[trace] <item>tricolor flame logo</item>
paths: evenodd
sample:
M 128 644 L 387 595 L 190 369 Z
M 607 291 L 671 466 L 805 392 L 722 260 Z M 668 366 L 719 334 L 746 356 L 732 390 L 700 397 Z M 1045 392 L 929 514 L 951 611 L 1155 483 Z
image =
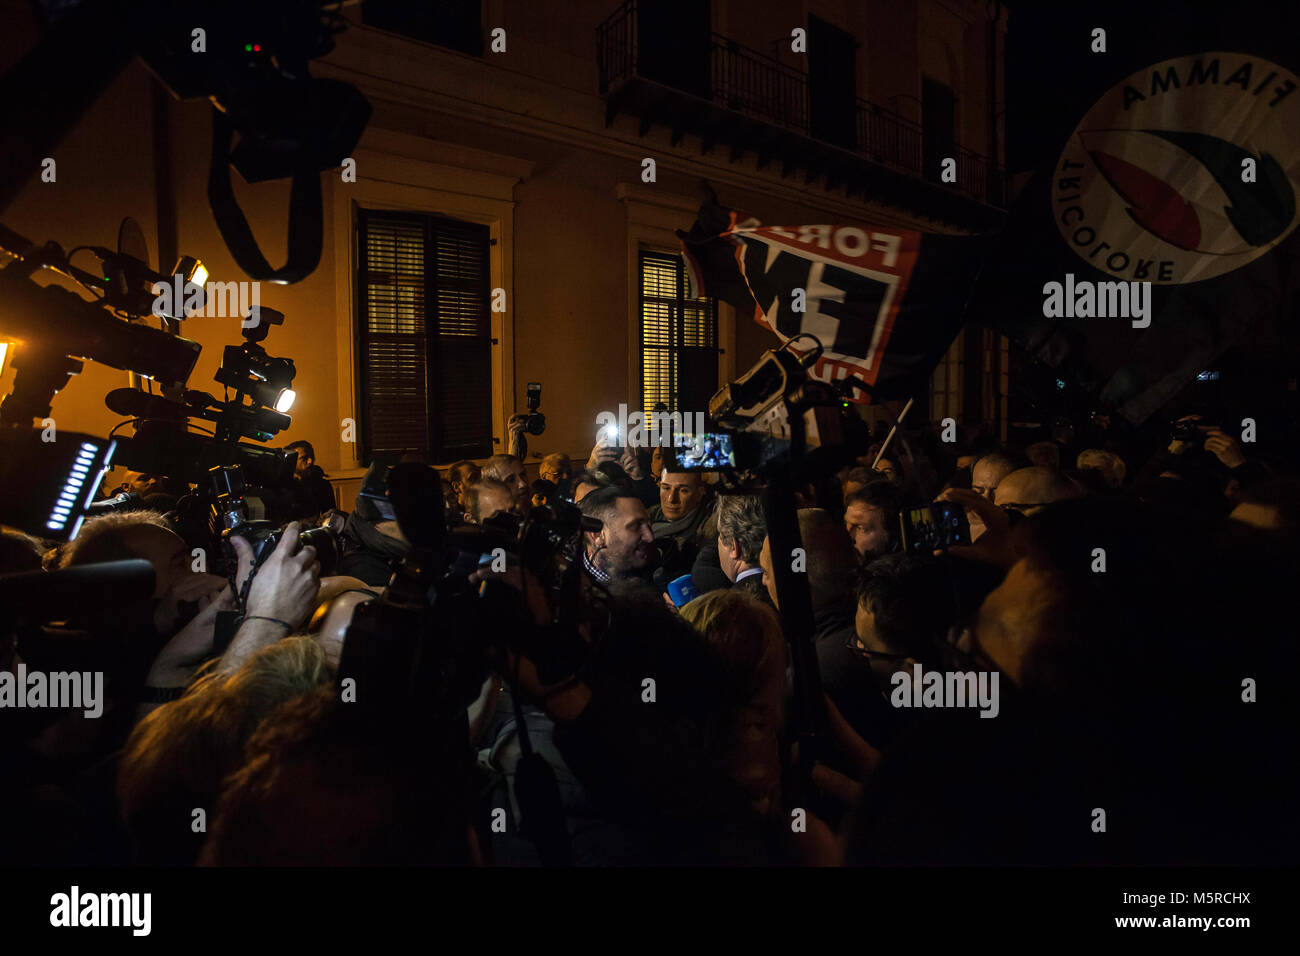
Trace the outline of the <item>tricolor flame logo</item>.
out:
M 1289 229 L 1296 212 L 1295 191 L 1282 166 L 1268 153 L 1252 152 L 1228 140 L 1206 134 L 1186 131 L 1109 129 L 1078 132 L 1079 141 L 1104 179 L 1127 204 L 1127 213 L 1140 227 L 1179 249 L 1213 255 L 1235 255 L 1268 246 Z M 1255 182 L 1242 181 L 1244 159 L 1255 161 Z

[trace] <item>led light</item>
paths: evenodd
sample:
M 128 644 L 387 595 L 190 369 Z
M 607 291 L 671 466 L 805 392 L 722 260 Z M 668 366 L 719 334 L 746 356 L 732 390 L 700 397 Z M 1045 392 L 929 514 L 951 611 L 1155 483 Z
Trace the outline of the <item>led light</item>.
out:
M 0 342 L 0 375 L 3 371 L 9 345 L 7 342 Z
M 69 540 L 74 540 L 77 536 L 84 523 L 85 517 L 84 515 L 78 517 L 74 523 L 72 530 L 69 536 Z
M 293 405 L 296 398 L 296 391 L 289 388 L 282 390 L 276 400 L 274 407 L 277 412 L 286 414 Z
M 209 273 L 205 266 L 200 261 L 196 264 L 190 281 L 199 286 L 205 286 Z
M 61 530 L 63 526 L 63 523 L 52 520 L 47 521 L 46 527 L 51 530 Z
M 89 472 L 89 469 L 82 465 L 74 464 L 71 469 L 71 473 L 79 476 L 79 484 L 84 481 Z
M 56 515 L 66 520 L 71 514 L 71 510 L 64 507 L 54 507 L 51 512 L 52 515 Z
M 85 442 L 81 443 L 81 450 L 92 453 L 98 451 L 98 447 L 93 444 Z

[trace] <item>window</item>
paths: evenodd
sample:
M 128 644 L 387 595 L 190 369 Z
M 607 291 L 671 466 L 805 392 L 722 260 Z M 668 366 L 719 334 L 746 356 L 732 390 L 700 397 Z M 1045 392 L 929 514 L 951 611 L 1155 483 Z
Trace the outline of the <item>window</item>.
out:
M 481 8 L 481 0 L 440 0 L 436 2 L 414 3 L 409 0 L 365 0 L 362 6 L 362 23 L 475 56 L 483 56 L 483 38 Z
M 380 454 L 413 454 L 433 464 L 492 455 L 489 227 L 426 215 L 361 210 L 359 221 L 358 327 L 360 436 L 365 459 Z
M 718 346 L 715 300 L 687 298 L 684 262 L 679 255 L 644 251 L 639 254 L 643 412 L 652 412 L 656 403 L 664 402 L 670 412 L 707 412 L 709 400 L 717 390 Z
M 814 138 L 851 150 L 857 149 L 857 77 L 856 58 L 857 42 L 851 34 L 814 16 L 809 16 L 808 45 L 808 84 L 810 135 Z
M 636 52 L 638 72 L 645 78 L 706 99 L 711 96 L 710 60 L 712 47 L 711 6 L 709 0 L 639 0 L 635 6 L 637 38 Z
M 924 154 L 923 163 L 925 177 L 933 181 L 941 181 L 942 159 L 955 156 L 955 95 L 950 87 L 927 76 L 923 76 L 922 89 L 922 138 Z

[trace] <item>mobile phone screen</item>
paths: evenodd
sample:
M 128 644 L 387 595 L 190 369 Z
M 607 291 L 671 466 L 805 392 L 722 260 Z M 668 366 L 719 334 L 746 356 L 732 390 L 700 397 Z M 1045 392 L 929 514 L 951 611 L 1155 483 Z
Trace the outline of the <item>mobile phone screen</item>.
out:
M 957 545 L 970 543 L 970 532 L 964 509 L 960 505 L 950 502 L 937 502 L 924 507 L 908 509 L 900 515 L 904 547 L 907 552 L 927 553 Z
M 700 435 L 678 434 L 674 436 L 674 448 L 677 470 L 686 471 L 709 471 L 735 467 L 735 457 L 733 445 L 733 436 L 727 433 L 709 432 Z

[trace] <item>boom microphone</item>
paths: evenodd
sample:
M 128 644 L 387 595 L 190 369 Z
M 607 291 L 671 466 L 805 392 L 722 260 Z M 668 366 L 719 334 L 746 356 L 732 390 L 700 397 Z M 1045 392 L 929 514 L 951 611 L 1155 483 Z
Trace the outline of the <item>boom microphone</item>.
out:
M 110 391 L 105 398 L 105 405 L 115 413 L 132 418 L 176 418 L 196 414 L 189 406 L 160 396 L 152 395 L 133 388 L 123 387 Z

